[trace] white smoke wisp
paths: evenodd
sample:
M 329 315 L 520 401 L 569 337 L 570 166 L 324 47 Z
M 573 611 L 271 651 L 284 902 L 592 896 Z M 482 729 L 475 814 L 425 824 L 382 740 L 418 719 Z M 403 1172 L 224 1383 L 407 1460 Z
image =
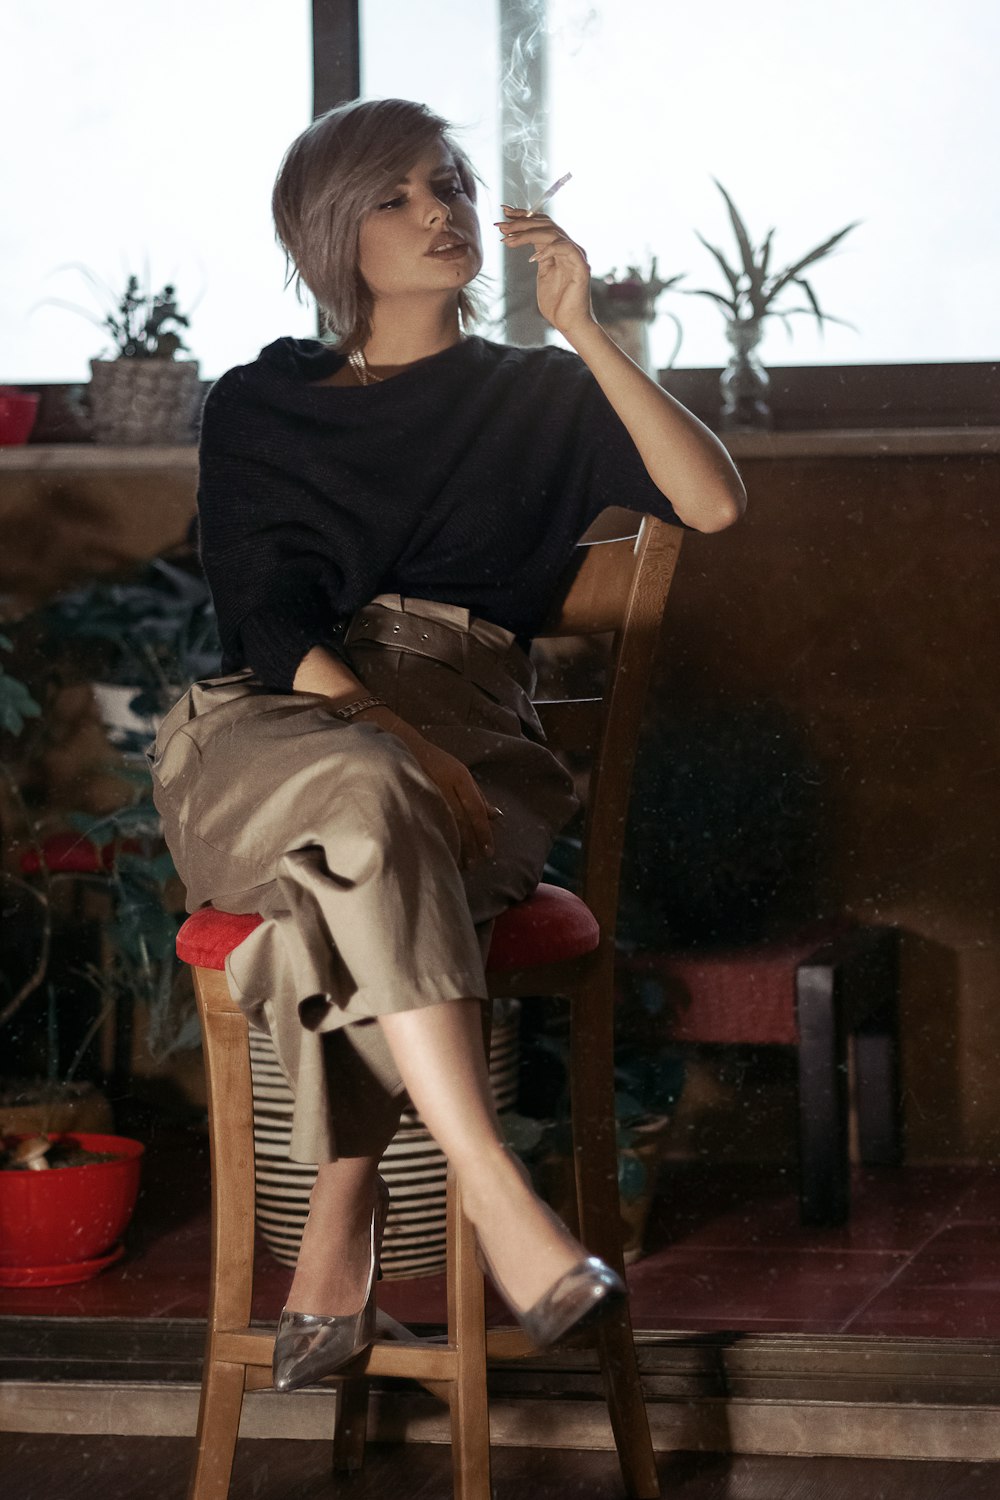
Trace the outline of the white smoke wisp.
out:
M 511 42 L 506 57 L 501 59 L 502 75 L 500 83 L 503 155 L 508 163 L 516 164 L 517 172 L 505 174 L 515 180 L 507 190 L 512 193 L 516 184 L 522 202 L 537 205 L 550 175 L 545 147 L 547 115 L 544 80 L 547 57 L 558 51 L 574 59 L 600 29 L 601 15 L 596 6 L 571 4 L 559 0 L 519 0 L 524 23 Z M 551 20 L 551 11 L 559 11 L 559 20 Z
M 502 105 L 502 153 L 507 162 L 518 164 L 523 202 L 533 202 L 543 187 L 547 164 L 542 148 L 544 113 L 532 79 L 538 75 L 535 66 L 545 39 L 544 21 L 539 19 L 537 6 L 534 22 L 515 36 L 508 56 L 504 61 L 500 89 Z

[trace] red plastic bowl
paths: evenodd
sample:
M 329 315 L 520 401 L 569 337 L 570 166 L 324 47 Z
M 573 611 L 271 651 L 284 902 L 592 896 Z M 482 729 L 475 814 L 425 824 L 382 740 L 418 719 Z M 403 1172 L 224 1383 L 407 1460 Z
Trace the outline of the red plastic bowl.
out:
M 36 395 L 23 393 L 11 388 L 0 387 L 0 446 L 24 445 L 27 441 L 35 423 L 40 398 Z
M 117 1243 L 131 1219 L 138 1192 L 143 1144 L 128 1137 L 80 1132 L 49 1133 L 49 1140 L 70 1142 L 90 1151 L 115 1153 L 114 1160 L 40 1171 L 0 1171 L 0 1282 L 19 1270 L 44 1274 L 46 1284 L 78 1280 L 84 1262 L 95 1263 L 92 1275 L 108 1261 L 102 1259 Z M 15 1275 L 15 1280 L 24 1283 L 25 1277 Z M 66 1276 L 58 1278 L 62 1266 Z

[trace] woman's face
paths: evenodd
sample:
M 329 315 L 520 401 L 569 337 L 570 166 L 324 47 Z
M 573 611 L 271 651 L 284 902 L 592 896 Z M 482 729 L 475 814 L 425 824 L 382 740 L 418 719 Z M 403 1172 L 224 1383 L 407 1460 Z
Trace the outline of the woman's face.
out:
M 478 274 L 482 264 L 480 230 L 474 206 L 464 190 L 452 153 L 440 138 L 421 155 L 398 184 L 388 184 L 378 205 L 363 218 L 359 232 L 359 270 L 375 299 L 463 288 Z

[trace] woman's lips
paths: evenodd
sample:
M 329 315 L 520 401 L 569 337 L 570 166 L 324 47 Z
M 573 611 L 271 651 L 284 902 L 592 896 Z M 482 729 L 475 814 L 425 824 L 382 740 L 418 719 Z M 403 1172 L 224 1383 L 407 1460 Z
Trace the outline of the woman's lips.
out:
M 442 260 L 454 260 L 462 257 L 468 252 L 469 246 L 465 241 L 457 241 L 439 249 L 431 249 L 426 253 L 427 257 Z

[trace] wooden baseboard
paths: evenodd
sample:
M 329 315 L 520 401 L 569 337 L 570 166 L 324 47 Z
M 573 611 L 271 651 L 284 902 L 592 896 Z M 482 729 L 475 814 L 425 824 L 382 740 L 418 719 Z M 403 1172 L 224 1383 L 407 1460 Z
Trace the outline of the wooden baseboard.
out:
M 744 1453 L 984 1461 L 1000 1458 L 1000 1344 L 993 1342 L 833 1337 L 644 1333 L 636 1340 L 654 1443 L 659 1452 L 680 1449 Z M 0 1319 L 0 1426 L 11 1431 L 105 1435 L 194 1436 L 198 1400 L 197 1367 L 203 1324 L 31 1318 L 31 1351 L 27 1352 L 24 1320 Z M 610 1449 L 612 1438 L 593 1352 L 572 1351 L 490 1368 L 491 1434 L 496 1446 Z M 263 1391 L 246 1396 L 241 1434 L 244 1438 L 326 1438 L 332 1431 L 338 1395 L 334 1386 L 286 1397 Z M 418 1389 L 386 1384 L 372 1388 L 371 1435 L 386 1441 L 444 1443 L 450 1439 L 445 1409 Z

